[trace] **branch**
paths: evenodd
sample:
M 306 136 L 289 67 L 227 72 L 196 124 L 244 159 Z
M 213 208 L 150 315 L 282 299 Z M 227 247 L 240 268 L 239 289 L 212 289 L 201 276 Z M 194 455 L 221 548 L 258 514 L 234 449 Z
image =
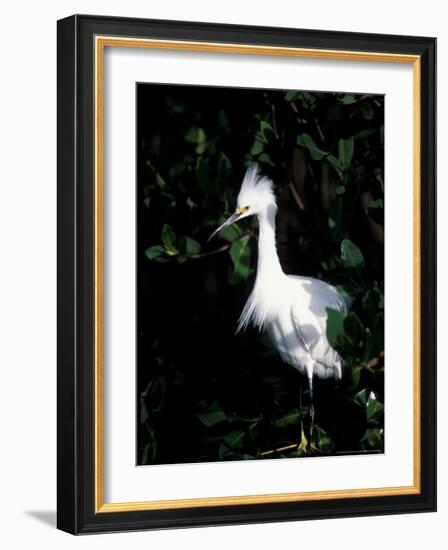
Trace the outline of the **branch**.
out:
M 380 366 L 381 362 L 384 361 L 384 351 L 381 351 L 380 353 L 372 358 L 366 363 L 361 364 L 362 367 L 370 371 L 370 372 L 375 373 L 374 368 Z
M 228 243 L 218 248 L 211 251 L 199 254 L 195 254 L 187 255 L 185 256 L 189 259 L 198 259 L 214 255 L 225 251 L 230 248 L 231 244 L 232 243 Z
M 214 255 L 223 252 L 227 250 L 231 247 L 232 243 L 237 241 L 248 240 L 251 236 L 251 234 L 246 234 L 233 241 L 211 251 L 198 254 L 193 254 L 184 256 L 190 259 L 199 259 Z
M 289 188 L 292 194 L 294 199 L 300 210 L 305 210 L 305 208 L 304 204 L 299 195 L 292 182 L 289 183 Z
M 260 456 L 268 456 L 276 453 L 294 449 L 298 448 L 299 444 L 292 444 L 285 446 L 274 449 L 268 450 L 261 453 L 260 452 Z
M 320 138 L 325 148 L 326 143 L 325 138 L 319 123 L 316 116 L 315 118 L 314 116 L 314 121 L 316 125 Z
M 275 105 L 273 104 L 271 104 L 272 122 L 273 120 L 273 128 L 276 139 L 279 140 L 279 136 L 278 129 L 276 114 Z
M 294 101 L 293 100 L 290 104 L 293 110 L 296 114 L 297 116 L 299 115 L 299 111 Z

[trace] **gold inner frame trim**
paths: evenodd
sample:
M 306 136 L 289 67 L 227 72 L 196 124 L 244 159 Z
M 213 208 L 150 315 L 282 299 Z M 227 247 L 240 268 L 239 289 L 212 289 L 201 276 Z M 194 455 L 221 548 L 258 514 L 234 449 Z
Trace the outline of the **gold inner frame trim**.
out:
M 94 45 L 95 65 L 95 258 L 95 353 L 94 361 L 95 377 L 95 459 L 94 463 L 95 491 L 94 513 L 122 512 L 270 503 L 295 502 L 417 494 L 421 493 L 421 432 L 420 413 L 421 401 L 420 376 L 421 372 L 420 357 L 420 324 L 421 216 L 420 212 L 421 156 L 420 130 L 421 122 L 421 56 L 384 53 L 266 46 L 187 41 L 129 38 L 110 36 L 96 36 Z M 104 502 L 104 201 L 104 56 L 106 47 L 139 48 L 195 52 L 294 57 L 316 59 L 380 62 L 412 64 L 413 71 L 413 250 L 414 349 L 413 378 L 413 485 L 408 486 L 283 493 L 170 500 L 110 503 Z

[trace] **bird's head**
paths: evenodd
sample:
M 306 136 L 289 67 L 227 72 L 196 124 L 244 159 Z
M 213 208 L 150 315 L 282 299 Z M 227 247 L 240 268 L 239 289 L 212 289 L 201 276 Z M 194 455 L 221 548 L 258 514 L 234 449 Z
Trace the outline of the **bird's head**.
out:
M 237 200 L 237 205 L 234 213 L 221 225 L 215 230 L 209 238 L 209 241 L 222 230 L 235 222 L 247 217 L 254 215 L 259 215 L 271 208 L 276 209 L 276 202 L 272 182 L 268 177 L 260 175 L 258 163 L 253 163 L 248 168 L 244 177 Z

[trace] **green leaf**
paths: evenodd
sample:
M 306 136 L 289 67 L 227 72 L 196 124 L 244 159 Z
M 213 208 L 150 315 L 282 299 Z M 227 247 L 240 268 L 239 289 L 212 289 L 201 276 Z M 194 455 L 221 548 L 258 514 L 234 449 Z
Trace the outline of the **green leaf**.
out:
M 192 255 L 199 254 L 201 250 L 201 246 L 196 240 L 192 238 L 187 236 L 186 238 L 185 236 L 185 251 L 187 255 Z
M 144 392 L 144 396 L 148 396 L 148 400 L 151 404 L 152 411 L 160 411 L 163 405 L 165 400 L 166 388 L 166 378 L 162 376 L 158 376 L 153 378 Z
M 285 101 L 290 102 L 297 100 L 300 96 L 300 92 L 294 91 L 288 91 L 285 96 Z
M 169 206 L 172 208 L 176 206 L 176 201 L 175 196 L 171 193 L 167 191 L 161 190 L 160 192 L 160 196 L 166 198 L 169 202 Z
M 184 136 L 184 139 L 189 143 L 196 145 L 195 151 L 199 155 L 204 154 L 206 147 L 206 134 L 204 129 L 191 126 Z
M 169 174 L 171 179 L 176 179 L 184 172 L 185 168 L 185 163 L 182 161 L 178 161 L 173 164 L 169 170 Z
M 342 173 L 343 169 L 343 167 L 341 163 L 337 158 L 330 154 L 326 157 L 327 162 L 334 168 L 334 170 L 340 174 Z
M 377 313 L 374 317 L 372 322 L 370 326 L 366 329 L 367 335 L 365 347 L 364 357 L 364 361 L 368 361 L 377 355 L 384 350 L 384 322 L 383 313 Z
M 159 245 L 155 245 L 145 250 L 145 254 L 147 258 L 151 260 L 159 258 L 161 256 L 165 256 L 165 249 L 163 246 Z
M 272 125 L 268 122 L 264 120 L 260 120 L 260 131 L 265 140 L 267 144 L 274 135 L 274 133 Z
M 241 430 L 235 430 L 226 435 L 224 438 L 225 443 L 230 447 L 236 448 L 238 449 L 242 447 L 243 441 L 245 436 L 245 432 Z
M 347 270 L 347 274 L 353 285 L 357 288 L 357 292 L 365 292 L 366 288 L 364 259 L 362 254 L 358 247 L 348 239 L 344 239 L 341 244 L 341 259 L 343 267 Z
M 143 424 L 147 421 L 149 417 L 149 413 L 144 399 L 141 396 L 140 401 L 140 423 Z
M 231 163 L 229 159 L 224 152 L 221 152 L 220 155 L 218 165 L 218 171 L 220 175 L 220 177 L 225 177 L 232 173 L 232 167 Z
M 197 143 L 198 133 L 198 128 L 194 127 L 190 127 L 184 136 L 184 139 L 188 142 L 193 144 Z
M 147 209 L 149 209 L 151 200 L 150 197 L 146 197 L 143 201 L 144 204 Z
M 316 94 L 314 94 L 307 92 L 299 92 L 298 95 L 298 99 L 300 99 L 304 108 L 308 109 L 313 107 L 315 103 L 316 99 Z
M 251 423 L 248 428 L 248 434 L 250 439 L 253 440 L 259 435 L 260 431 L 260 424 L 259 420 L 256 421 Z
M 227 227 L 220 232 L 220 238 L 221 238 L 229 242 L 231 242 L 239 238 L 244 234 L 244 230 L 237 224 L 235 223 Z
M 219 446 L 218 451 L 218 458 L 222 460 L 222 459 L 231 458 L 235 458 L 235 452 L 230 449 L 223 441 Z
M 384 411 L 384 406 L 377 398 L 374 392 L 369 391 L 365 388 L 356 394 L 353 399 L 354 403 L 365 409 L 367 421 L 371 423 L 375 424 L 381 421 L 383 417 Z
M 369 392 L 365 387 L 364 389 L 360 391 L 354 396 L 353 401 L 356 404 L 362 407 L 366 407 Z
M 252 272 L 250 265 L 250 245 L 248 239 L 240 239 L 233 242 L 230 248 L 230 256 L 232 260 L 233 264 L 234 271 L 237 276 L 242 279 L 247 279 Z
M 350 166 L 352 161 L 354 150 L 354 141 L 352 137 L 347 139 L 340 139 L 338 145 L 338 153 L 339 161 L 344 170 L 347 170 Z
M 153 174 L 155 178 L 157 186 L 161 189 L 163 189 L 166 187 L 166 183 L 162 176 L 159 173 L 151 162 L 152 161 L 146 160 L 146 164 L 149 168 Z
M 170 225 L 166 224 L 165 223 L 162 229 L 161 240 L 166 249 L 170 249 L 174 248 L 176 241 L 176 235 L 173 229 Z
M 141 458 L 140 462 L 142 465 L 153 464 L 155 460 L 157 447 L 157 443 L 152 434 L 152 432 L 148 432 L 150 437 L 151 441 L 145 444 L 142 450 Z
M 157 184 L 160 189 L 164 189 L 166 186 L 166 182 L 158 172 L 156 172 L 155 175 Z
M 352 104 L 357 102 L 357 101 L 354 95 L 349 94 L 345 94 L 340 100 L 342 104 L 347 105 Z
M 326 332 L 327 338 L 330 344 L 335 349 L 338 345 L 340 338 L 344 336 L 344 322 L 345 318 L 344 314 L 337 310 L 331 308 L 327 308 L 327 319 Z
M 354 344 L 351 338 L 346 334 L 344 326 L 345 317 L 344 314 L 337 310 L 330 308 L 326 308 L 327 314 L 327 318 L 326 333 L 328 341 L 335 350 L 339 351 L 344 355 L 348 354 L 352 351 Z
M 218 122 L 221 127 L 225 129 L 227 129 L 229 125 L 228 117 L 227 116 L 226 112 L 222 109 L 221 109 L 218 114 Z
M 356 389 L 359 385 L 361 378 L 361 367 L 354 367 L 352 366 L 347 369 L 346 370 L 346 374 L 349 378 L 349 382 L 348 387 L 352 390 Z
M 260 123 L 259 131 L 256 132 L 255 137 L 250 153 L 253 156 L 257 156 L 261 154 L 264 150 L 266 145 L 272 140 L 274 136 L 274 132 L 272 127 L 270 123 L 264 120 L 261 120 Z M 265 154 L 261 160 L 261 162 L 266 162 L 266 156 L 269 161 L 270 159 Z
M 328 225 L 330 229 L 332 237 L 335 242 L 340 242 L 345 236 L 347 234 L 353 213 L 353 196 L 347 192 L 343 194 L 337 194 L 331 203 L 328 215 Z
M 366 120 L 372 120 L 374 115 L 374 111 L 372 106 L 368 101 L 364 101 L 361 105 L 360 108 L 362 117 Z
M 382 293 L 379 289 L 373 288 L 369 288 L 364 294 L 362 298 L 362 302 L 363 308 L 365 312 L 369 318 L 374 316 L 378 311 L 379 307 L 380 297 Z
M 180 101 L 176 103 L 174 103 L 171 107 L 171 112 L 175 114 L 179 114 L 184 112 L 185 110 L 186 105 L 185 102 L 181 101 Z
M 268 154 L 264 153 L 262 153 L 259 157 L 258 159 L 260 163 L 273 167 L 275 165 L 272 161 Z
M 316 144 L 311 136 L 306 133 L 302 133 L 297 138 L 297 144 L 303 147 L 307 148 L 311 156 L 315 160 L 322 160 L 328 153 L 320 149 Z
M 321 454 L 326 455 L 332 454 L 334 452 L 335 446 L 332 440 L 327 432 L 319 426 L 315 424 L 312 431 L 311 438 L 311 444 L 314 449 L 318 450 Z
M 208 161 L 203 158 L 199 157 L 196 163 L 196 177 L 200 187 L 206 191 L 209 187 L 211 182 L 210 167 Z
M 261 141 L 255 140 L 250 151 L 250 153 L 252 156 L 256 156 L 263 152 L 264 148 L 264 144 Z
M 376 423 L 382 419 L 384 411 L 384 407 L 382 403 L 378 401 L 374 392 L 370 392 L 369 396 L 367 400 L 366 407 L 367 420 L 372 423 Z
M 290 426 L 297 426 L 300 420 L 300 412 L 298 409 L 294 409 L 291 411 L 286 415 L 275 421 L 274 425 L 278 428 L 286 428 Z
M 364 264 L 364 259 L 362 254 L 359 248 L 352 242 L 348 239 L 344 239 L 341 244 L 341 259 L 345 268 L 352 268 L 357 269 L 361 268 Z
M 195 150 L 198 155 L 202 155 L 205 151 L 206 147 L 206 136 L 205 132 L 203 128 L 199 128 L 198 130 L 197 137 L 197 146 Z
M 382 429 L 374 428 L 368 428 L 365 433 L 361 441 L 363 448 L 369 450 L 374 450 L 382 452 L 384 451 L 384 432 Z
M 344 329 L 347 335 L 349 335 L 352 340 L 358 345 L 363 341 L 364 332 L 364 328 L 362 323 L 358 316 L 354 312 L 350 312 L 347 316 L 344 321 Z
M 383 199 L 377 199 L 371 203 L 368 207 L 367 212 L 370 217 L 377 223 L 384 226 L 384 216 Z
M 371 129 L 367 129 L 361 130 L 352 136 L 354 140 L 355 139 L 361 139 L 366 138 L 375 133 L 378 130 L 375 128 L 369 128 Z
M 218 402 L 216 400 L 208 409 L 202 412 L 197 413 L 197 417 L 201 423 L 208 427 L 214 426 L 215 425 L 226 420 L 227 418 L 226 414 L 221 408 Z

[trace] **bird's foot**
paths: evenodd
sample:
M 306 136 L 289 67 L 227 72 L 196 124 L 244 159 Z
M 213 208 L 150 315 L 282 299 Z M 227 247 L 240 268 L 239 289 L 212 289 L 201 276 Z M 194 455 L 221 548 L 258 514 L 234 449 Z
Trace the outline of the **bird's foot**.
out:
M 298 456 L 306 456 L 308 453 L 308 441 L 302 426 L 301 431 L 301 436 L 297 449 Z

